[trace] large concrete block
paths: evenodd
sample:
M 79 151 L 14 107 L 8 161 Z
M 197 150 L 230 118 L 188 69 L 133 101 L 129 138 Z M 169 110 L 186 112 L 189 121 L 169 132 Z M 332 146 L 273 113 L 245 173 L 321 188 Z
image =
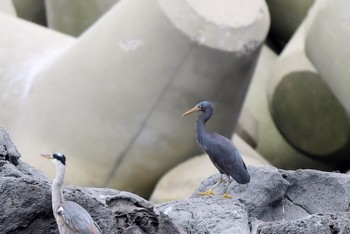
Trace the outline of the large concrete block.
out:
M 235 130 L 235 133 L 238 135 L 253 148 L 256 148 L 258 140 L 259 134 L 259 125 L 258 121 L 252 113 L 248 108 L 243 107 L 240 114 Z
M 13 4 L 11 0 L 2 0 L 0 3 L 0 13 L 9 15 L 16 16 L 16 11 Z
M 75 1 L 67 0 L 45 0 L 45 4 L 48 24 L 49 27 L 58 31 L 74 36 L 78 36 L 94 23 L 94 22 L 112 7 L 119 0 L 73 0 Z
M 344 109 L 331 91 L 323 81 L 318 73 L 312 69 L 298 67 L 298 65 L 306 64 L 308 61 L 297 53 L 283 58 L 277 63 L 277 67 L 275 75 L 282 78 L 274 88 L 271 94 L 271 112 L 275 123 L 281 133 L 287 141 L 299 151 L 312 156 L 321 158 L 330 157 L 334 160 L 336 155 L 344 146 L 348 140 L 349 132 L 349 124 L 346 113 Z
M 70 182 L 97 186 L 106 185 L 135 192 L 144 196 L 148 196 L 161 175 L 178 163 L 199 153 L 193 130 L 195 117 L 181 119 L 182 112 L 201 100 L 206 99 L 219 103 L 215 116 L 209 123 L 209 128 L 228 136 L 232 134 L 263 42 L 269 26 L 269 15 L 264 1 L 257 0 L 249 2 L 243 0 L 214 2 L 174 1 L 150 1 L 128 0 L 117 4 L 78 39 L 76 43 L 53 64 L 36 78 L 13 136 L 27 161 L 34 161 L 38 154 L 44 152 L 62 151 L 70 156 L 67 178 Z M 248 17 L 241 12 L 249 12 Z
M 268 89 L 271 113 L 275 123 L 280 132 L 289 144 L 301 153 L 323 161 L 326 165 L 326 169 L 334 169 L 341 153 L 347 141 L 348 135 L 348 123 L 346 114 L 334 95 L 321 78 L 317 71 L 310 62 L 306 56 L 305 51 L 305 38 L 310 26 L 313 22 L 318 11 L 323 5 L 325 1 L 318 1 L 312 8 L 304 22 L 297 31 L 280 56 L 272 72 L 270 83 Z M 322 161 L 310 160 L 310 164 L 304 164 L 301 160 L 285 159 L 287 161 L 291 161 L 298 162 L 300 167 L 318 167 Z
M 0 97 L 1 112 L 0 113 L 0 126 L 7 128 L 5 129 L 13 130 L 15 124 L 26 102 L 27 96 L 30 92 L 31 86 L 36 76 L 43 70 L 50 66 L 58 56 L 62 54 L 68 47 L 74 43 L 74 38 L 52 31 L 32 23 L 10 16 L 0 14 L 0 45 Z
M 16 10 L 17 15 L 21 18 L 31 22 L 46 26 L 46 19 L 45 4 L 45 0 L 12 0 L 13 3 Z
M 350 2 L 345 0 L 335 0 L 333 1 L 326 1 L 327 3 L 324 7 L 319 10 L 312 25 L 311 26 L 306 38 L 306 52 L 308 57 L 320 73 L 322 78 L 326 83 L 340 102 L 350 116 L 350 69 L 348 60 L 350 56 L 349 37 L 350 39 L 350 30 L 348 23 L 350 20 Z
M 272 72 L 281 66 L 277 60 L 277 55 L 267 47 L 263 47 L 263 49 L 257 64 L 256 70 L 252 79 L 252 82 L 249 88 L 245 102 L 244 107 L 250 110 L 258 122 L 258 137 L 256 150 L 271 163 L 277 167 L 290 169 L 304 167 L 315 167 L 321 169 L 328 169 L 329 167 L 327 163 L 317 161 L 304 156 L 304 155 L 297 151 L 286 141 L 277 128 L 271 115 L 267 91 L 272 84 L 274 83 L 270 80 L 274 78 Z

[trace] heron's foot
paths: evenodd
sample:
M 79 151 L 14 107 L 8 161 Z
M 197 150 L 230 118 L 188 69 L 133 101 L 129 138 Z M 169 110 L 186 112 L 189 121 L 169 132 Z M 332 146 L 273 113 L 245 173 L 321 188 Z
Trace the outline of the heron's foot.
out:
M 232 196 L 228 195 L 230 194 L 224 193 L 223 196 L 223 198 L 232 199 Z
M 200 192 L 197 194 L 202 195 L 215 195 L 214 191 L 212 190 L 214 189 L 209 189 L 208 191 L 204 192 Z

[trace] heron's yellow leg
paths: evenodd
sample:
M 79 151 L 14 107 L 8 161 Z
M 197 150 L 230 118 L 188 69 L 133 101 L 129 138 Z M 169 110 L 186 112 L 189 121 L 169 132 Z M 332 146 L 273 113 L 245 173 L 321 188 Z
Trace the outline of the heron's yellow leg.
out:
M 232 195 L 231 197 L 228 193 L 229 186 L 231 182 L 231 178 L 228 174 L 227 176 L 228 180 L 226 189 L 224 194 L 223 195 L 224 198 L 232 199 Z
M 213 191 L 216 187 L 217 186 L 222 182 L 222 175 L 221 175 L 219 180 L 218 181 L 212 188 L 205 192 L 200 192 L 197 194 L 202 195 L 215 195 L 214 191 Z
M 214 189 L 209 189 L 208 191 L 204 192 L 200 192 L 197 194 L 202 195 L 215 195 L 214 191 L 212 190 Z

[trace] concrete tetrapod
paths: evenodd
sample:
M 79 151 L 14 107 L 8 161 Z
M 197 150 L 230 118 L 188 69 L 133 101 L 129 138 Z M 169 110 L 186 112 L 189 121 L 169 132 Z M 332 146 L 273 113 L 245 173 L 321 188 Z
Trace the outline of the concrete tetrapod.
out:
M 319 10 L 312 25 L 311 26 L 306 38 L 306 52 L 308 57 L 312 63 L 317 69 L 321 75 L 321 77 L 330 89 L 340 104 L 345 113 L 343 114 L 341 119 L 337 119 L 341 124 L 342 129 L 332 136 L 339 138 L 338 149 L 338 160 L 346 163 L 349 169 L 349 159 L 348 155 L 350 151 L 350 71 L 348 63 L 350 52 L 348 44 L 348 39 L 350 36 L 350 30 L 346 22 L 350 20 L 348 12 L 350 6 L 350 2 L 336 0 L 334 1 L 326 1 L 326 6 Z M 329 110 L 327 113 L 331 114 Z
M 267 92 L 274 84 L 271 80 L 275 77 L 280 78 L 284 76 L 284 74 L 277 74 L 279 75 L 273 74 L 276 70 L 287 73 L 291 70 L 286 70 L 285 67 L 280 65 L 281 60 L 283 62 L 284 58 L 277 60 L 277 56 L 267 47 L 263 47 L 262 52 L 257 64 L 256 70 L 254 75 L 244 104 L 244 108 L 249 109 L 258 122 L 258 137 L 256 150 L 262 155 L 271 163 L 277 167 L 290 169 L 302 167 L 314 167 L 320 169 L 329 169 L 329 165 L 326 163 L 317 161 L 308 157 L 307 157 L 296 150 L 286 141 L 277 128 L 271 114 Z M 291 66 L 291 68 L 296 69 L 296 67 Z
M 288 44 L 280 56 L 273 69 L 268 90 L 269 101 L 271 114 L 278 129 L 288 143 L 299 152 L 291 157 L 284 157 L 284 161 L 295 165 L 287 168 L 313 168 L 334 170 L 337 163 L 337 159 L 333 157 L 338 155 L 343 146 L 344 139 L 347 135 L 345 126 L 347 125 L 345 113 L 343 109 L 331 91 L 325 84 L 316 70 L 305 55 L 305 38 L 310 26 L 313 22 L 318 9 L 322 8 L 324 1 L 314 4 L 305 20 Z M 305 155 L 311 156 L 312 158 L 305 157 Z M 294 160 L 299 157 L 301 160 Z M 330 160 L 325 160 L 331 156 Z
M 76 43 L 49 68 L 44 71 L 35 79 L 20 120 L 13 135 L 26 158 L 36 165 L 36 159 L 30 157 L 41 152 L 51 152 L 58 149 L 70 155 L 70 168 L 80 167 L 80 171 L 68 169 L 67 180 L 76 184 L 87 184 L 97 186 L 105 185 L 134 192 L 147 197 L 162 174 L 180 162 L 200 152 L 193 136 L 193 132 L 187 130 L 193 128 L 193 119 L 181 119 L 181 112 L 203 98 L 217 102 L 218 113 L 208 127 L 227 136 L 231 135 L 238 117 L 260 50 L 269 26 L 269 17 L 265 1 L 259 0 L 248 2 L 243 0 L 215 2 L 197 2 L 180 0 L 172 1 L 145 1 L 131 0 L 118 3 L 78 39 Z M 212 15 L 216 10 L 221 11 L 220 15 Z M 248 17 L 242 12 L 249 12 Z
M 8 129 L 13 129 L 22 110 L 22 108 L 30 91 L 33 81 L 40 72 L 51 65 L 59 55 L 61 55 L 68 47 L 74 43 L 74 38 L 52 31 L 35 24 L 10 16 L 0 14 L 0 34 L 5 36 L 0 37 L 0 62 L 1 66 L 0 73 L 0 104 L 1 108 L 0 119 L 0 126 L 4 127 Z
M 336 0 L 334 1 L 327 1 L 326 6 L 319 10 L 313 23 L 311 26 L 306 38 L 306 52 L 308 57 L 312 63 L 318 70 L 322 76 L 322 78 L 330 88 L 346 110 L 349 115 L 350 112 L 350 71 L 348 61 L 350 54 L 350 49 L 348 45 L 348 39 L 350 36 L 350 30 L 346 23 L 350 20 L 350 16 L 348 13 L 350 6 L 350 1 Z
M 11 0 L 4 0 L 0 2 L 0 13 L 9 15 L 16 16 L 16 12 L 13 4 Z
M 346 113 L 338 101 L 330 90 L 317 73 L 312 68 L 308 69 L 305 65 L 309 62 L 297 53 L 291 55 L 285 56 L 278 61 L 272 77 L 280 77 L 281 79 L 275 87 L 271 86 L 270 101 L 271 114 L 277 127 L 288 143 L 292 145 L 295 149 L 308 155 L 322 159 L 332 156 L 332 160 L 336 160 L 334 157 L 338 150 L 342 148 L 347 139 L 348 133 Z
M 82 33 L 96 21 L 100 17 L 112 7 L 119 0 L 77 0 L 73 1 L 69 0 L 58 1 L 52 0 L 46 0 L 45 5 L 48 22 L 49 27 L 58 31 L 74 36 L 78 36 Z

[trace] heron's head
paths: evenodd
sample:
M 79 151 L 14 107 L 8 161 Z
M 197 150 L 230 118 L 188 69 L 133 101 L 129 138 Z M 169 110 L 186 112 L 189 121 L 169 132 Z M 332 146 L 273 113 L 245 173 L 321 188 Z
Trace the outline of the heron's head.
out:
M 202 101 L 199 103 L 191 109 L 185 112 L 182 116 L 184 116 L 190 114 L 194 112 L 200 111 L 205 112 L 208 108 L 213 109 L 213 106 L 211 102 L 207 101 Z
M 66 159 L 65 157 L 62 153 L 56 152 L 58 153 L 54 153 L 50 155 L 51 154 L 41 154 L 41 156 L 47 159 L 52 159 L 50 160 L 54 162 L 55 163 L 62 163 L 65 167 L 66 163 Z

